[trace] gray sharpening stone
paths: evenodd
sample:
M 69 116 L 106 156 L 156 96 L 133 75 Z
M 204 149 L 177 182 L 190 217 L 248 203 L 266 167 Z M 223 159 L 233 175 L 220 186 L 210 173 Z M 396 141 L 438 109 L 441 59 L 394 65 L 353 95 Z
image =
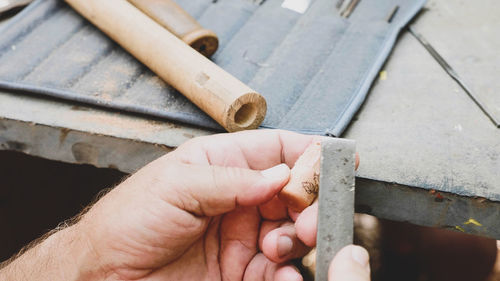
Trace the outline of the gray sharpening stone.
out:
M 354 196 L 355 194 L 355 141 L 343 139 L 332 139 L 322 142 L 320 177 L 319 202 L 317 242 L 316 269 L 315 281 L 327 281 L 329 265 L 336 253 L 345 246 L 353 243 Z

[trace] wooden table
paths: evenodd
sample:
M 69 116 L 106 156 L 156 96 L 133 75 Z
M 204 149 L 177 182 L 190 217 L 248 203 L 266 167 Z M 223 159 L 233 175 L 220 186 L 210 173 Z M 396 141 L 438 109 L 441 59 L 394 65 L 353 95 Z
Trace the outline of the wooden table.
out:
M 500 132 L 471 100 L 455 81 L 449 77 L 435 60 L 409 32 L 404 31 L 393 53 L 384 67 L 384 74 L 375 82 L 366 102 L 343 137 L 355 139 L 361 158 L 361 165 L 358 173 L 356 203 L 357 211 L 368 213 L 384 218 L 452 229 L 500 239 Z M 212 133 L 208 131 L 160 120 L 156 120 L 17 93 L 0 92 L 0 149 L 20 151 L 32 155 L 72 163 L 82 163 L 118 169 L 125 172 L 132 172 L 191 138 Z M 431 0 L 413 25 L 457 71 L 495 116 L 500 116 L 500 22 L 500 3 L 495 0 L 464 1 L 456 0 Z

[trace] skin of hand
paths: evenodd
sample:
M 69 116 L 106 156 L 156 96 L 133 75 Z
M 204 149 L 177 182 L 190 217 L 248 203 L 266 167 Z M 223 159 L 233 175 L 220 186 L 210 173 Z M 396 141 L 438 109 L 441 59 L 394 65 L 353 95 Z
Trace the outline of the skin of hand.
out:
M 363 247 L 352 245 L 350 245 L 345 247 L 337 253 L 330 265 L 328 277 L 329 281 L 370 281 L 370 275 L 369 258 L 368 253 Z
M 202 137 L 189 141 L 165 156 L 149 164 L 104 197 L 78 222 L 89 230 L 86 234 L 94 252 L 101 276 L 106 279 L 129 280 L 226 280 L 301 280 L 301 275 L 287 261 L 305 254 L 309 249 L 297 237 L 295 228 L 287 209 L 276 196 L 289 179 L 290 168 L 308 145 L 318 137 L 300 135 L 288 132 L 262 130 Z
M 317 205 L 310 206 L 300 214 L 291 212 L 276 196 L 289 179 L 290 169 L 308 145 L 320 137 L 275 130 L 258 130 L 196 138 L 182 145 L 172 152 L 147 165 L 103 197 L 73 225 L 55 233 L 1 270 L 0 275 L 15 280 L 32 280 L 33 275 L 38 280 L 273 280 L 302 280 L 302 275 L 287 261 L 304 255 L 315 245 Z M 341 252 L 331 264 L 343 271 L 342 266 L 360 259 L 353 249 L 348 254 Z M 330 281 L 370 279 L 342 279 L 337 271 L 330 270 Z M 364 261 L 358 266 L 352 269 L 366 269 Z
M 329 281 L 370 281 L 371 279 L 370 274 L 371 272 L 369 264 L 369 254 L 364 248 L 354 245 L 348 245 L 339 251 L 334 258 L 330 265 L 328 275 Z M 296 235 L 307 245 L 312 246 L 316 245 L 317 224 L 318 202 L 316 201 L 299 215 L 295 223 Z M 356 167 L 359 165 L 359 160 L 357 156 L 356 163 Z

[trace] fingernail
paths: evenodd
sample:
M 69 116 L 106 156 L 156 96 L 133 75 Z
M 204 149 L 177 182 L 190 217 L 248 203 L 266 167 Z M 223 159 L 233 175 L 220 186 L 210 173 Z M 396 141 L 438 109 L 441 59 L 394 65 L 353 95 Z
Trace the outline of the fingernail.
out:
M 282 258 L 290 254 L 293 248 L 293 243 L 292 239 L 285 235 L 281 235 L 278 239 L 278 254 L 279 258 Z
M 353 260 L 355 261 L 364 267 L 367 268 L 369 267 L 369 256 L 367 252 L 364 248 L 357 246 L 353 246 L 351 252 Z
M 266 170 L 261 171 L 261 174 L 266 178 L 276 180 L 276 179 L 280 179 L 287 178 L 289 175 L 289 169 L 287 165 L 285 164 L 282 164 L 275 166 Z

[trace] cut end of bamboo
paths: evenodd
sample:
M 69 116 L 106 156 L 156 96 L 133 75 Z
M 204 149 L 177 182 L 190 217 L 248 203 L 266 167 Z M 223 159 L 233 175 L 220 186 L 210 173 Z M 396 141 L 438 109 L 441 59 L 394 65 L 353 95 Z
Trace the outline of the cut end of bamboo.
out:
M 222 125 L 230 132 L 234 132 L 244 130 L 256 129 L 263 121 L 265 117 L 267 109 L 267 105 L 265 100 L 260 94 L 256 93 L 248 93 L 241 96 L 236 100 L 232 103 L 227 112 L 226 117 Z
M 278 196 L 281 201 L 292 210 L 296 212 L 301 212 L 311 204 L 307 201 L 309 200 L 304 200 L 304 198 L 302 194 L 297 192 L 290 192 L 284 191 L 286 192 L 280 192 Z
M 197 29 L 185 35 L 181 38 L 182 40 L 200 53 L 206 57 L 210 57 L 217 51 L 219 44 L 218 38 L 216 34 L 212 31 L 207 29 Z
M 289 182 L 287 184 L 278 195 L 281 200 L 291 209 L 297 212 L 301 212 L 311 204 L 313 203 L 317 196 L 319 188 L 319 173 L 321 150 L 321 142 L 314 142 L 309 146 L 299 158 L 292 169 Z

